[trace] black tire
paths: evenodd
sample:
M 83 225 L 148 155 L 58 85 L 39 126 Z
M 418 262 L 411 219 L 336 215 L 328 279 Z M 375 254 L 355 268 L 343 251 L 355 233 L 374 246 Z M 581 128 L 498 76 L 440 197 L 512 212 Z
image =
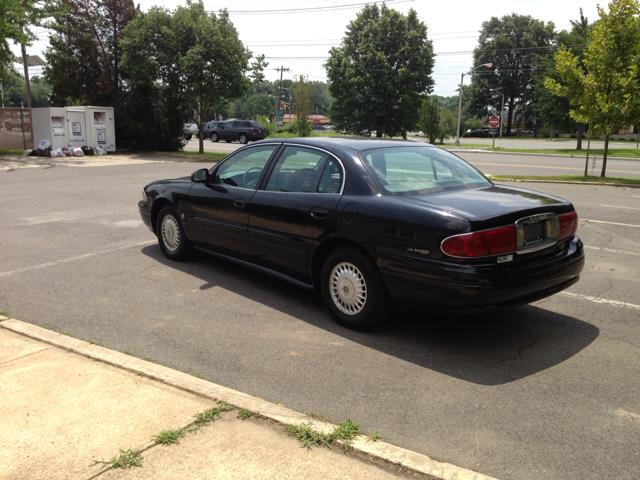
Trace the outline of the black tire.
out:
M 228 143 L 231 143 L 231 140 L 230 139 L 226 139 L 227 144 Z
M 383 323 L 390 311 L 390 302 L 378 269 L 365 253 L 355 248 L 345 246 L 338 248 L 329 254 L 323 265 L 320 279 L 322 296 L 326 305 L 339 323 L 348 328 L 356 330 L 366 330 L 371 329 Z M 341 287 L 345 295 L 351 297 L 355 303 L 340 303 L 344 298 L 339 294 Z M 337 283 L 333 282 L 343 274 L 343 279 Z M 364 286 L 364 290 L 357 283 L 353 283 L 352 279 Z M 354 308 L 349 312 L 350 306 Z
M 212 132 L 214 133 L 211 133 L 210 138 L 212 142 L 216 142 L 216 144 L 219 140 L 219 136 L 216 132 Z
M 247 144 L 248 142 L 248 138 L 246 134 L 240 134 L 239 138 L 239 142 L 242 144 Z
M 162 251 L 166 257 L 172 260 L 181 261 L 191 258 L 194 252 L 192 245 L 186 235 L 182 226 L 178 212 L 172 205 L 165 205 L 160 211 L 157 218 L 156 227 L 156 232 L 159 244 Z

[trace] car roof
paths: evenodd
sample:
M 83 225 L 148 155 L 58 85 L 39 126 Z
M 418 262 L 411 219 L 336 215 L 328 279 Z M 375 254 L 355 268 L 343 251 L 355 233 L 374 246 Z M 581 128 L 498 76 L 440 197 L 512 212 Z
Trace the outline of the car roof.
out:
M 413 146 L 420 147 L 420 146 L 433 147 L 431 144 L 406 140 L 391 140 L 371 138 L 345 137 L 301 137 L 299 138 L 275 139 L 267 139 L 256 142 L 256 144 L 265 143 L 292 143 L 313 146 L 335 150 L 349 150 L 357 152 L 380 148 Z

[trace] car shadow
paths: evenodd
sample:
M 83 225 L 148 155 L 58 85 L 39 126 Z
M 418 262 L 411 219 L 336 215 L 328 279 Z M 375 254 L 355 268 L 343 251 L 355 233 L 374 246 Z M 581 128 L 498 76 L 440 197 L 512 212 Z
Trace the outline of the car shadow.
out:
M 564 362 L 591 344 L 599 335 L 599 329 L 590 323 L 537 306 L 529 305 L 503 311 L 470 316 L 436 313 L 394 312 L 386 324 L 373 332 L 358 332 L 347 329 L 336 323 L 325 308 L 317 293 L 297 288 L 271 277 L 204 254 L 191 262 L 174 262 L 165 258 L 156 244 L 142 248 L 144 254 L 170 267 L 201 279 L 204 283 L 199 288 L 204 291 L 218 286 L 352 341 L 411 363 L 470 382 L 483 385 L 500 385 L 521 379 Z

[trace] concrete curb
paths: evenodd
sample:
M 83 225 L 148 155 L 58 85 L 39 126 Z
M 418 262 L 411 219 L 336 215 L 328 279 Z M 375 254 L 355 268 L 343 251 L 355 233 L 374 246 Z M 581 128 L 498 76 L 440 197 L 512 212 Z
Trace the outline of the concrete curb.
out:
M 574 181 L 552 180 L 534 179 L 509 179 L 502 178 L 500 179 L 494 180 L 498 183 L 503 182 L 514 182 L 537 183 L 565 184 L 573 185 L 596 186 L 626 187 L 627 188 L 640 188 L 640 184 L 610 183 L 582 182 Z M 493 178 L 491 175 L 487 175 L 493 182 Z
M 0 327 L 5 329 L 108 364 L 127 370 L 204 397 L 226 402 L 236 407 L 257 412 L 262 416 L 284 425 L 308 423 L 318 430 L 328 432 L 334 429 L 334 424 L 319 421 L 301 413 L 250 395 L 144 360 L 80 340 L 34 325 L 0 315 Z M 381 441 L 372 442 L 362 435 L 352 442 L 353 453 L 368 459 L 401 467 L 436 480 L 497 480 L 488 476 L 447 463 L 436 461 L 427 456 Z
M 446 150 L 457 153 L 462 153 L 466 152 L 475 153 L 485 153 L 505 155 L 537 156 L 548 157 L 570 158 L 585 159 L 585 156 L 581 155 L 572 155 L 552 153 L 526 152 L 495 151 L 489 149 L 467 148 L 445 148 Z M 640 161 L 640 157 L 628 157 L 608 156 L 608 160 L 622 160 L 636 162 Z M 599 154 L 596 158 L 600 159 L 602 158 Z M 593 157 L 593 154 L 590 159 Z

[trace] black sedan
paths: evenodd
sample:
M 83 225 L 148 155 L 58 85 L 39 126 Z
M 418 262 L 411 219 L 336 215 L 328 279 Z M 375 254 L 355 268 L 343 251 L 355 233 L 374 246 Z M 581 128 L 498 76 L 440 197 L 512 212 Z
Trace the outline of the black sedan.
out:
M 352 328 L 367 328 L 384 321 L 392 304 L 448 311 L 478 311 L 526 303 L 554 294 L 576 282 L 584 264 L 583 246 L 576 234 L 577 216 L 570 201 L 529 190 L 496 185 L 459 157 L 433 146 L 411 142 L 326 138 L 262 141 L 240 149 L 210 169 L 199 169 L 189 177 L 154 182 L 145 186 L 139 208 L 143 220 L 158 237 L 161 249 L 169 259 L 184 260 L 198 250 L 268 273 L 302 287 L 318 289 L 330 311 L 343 324 Z

